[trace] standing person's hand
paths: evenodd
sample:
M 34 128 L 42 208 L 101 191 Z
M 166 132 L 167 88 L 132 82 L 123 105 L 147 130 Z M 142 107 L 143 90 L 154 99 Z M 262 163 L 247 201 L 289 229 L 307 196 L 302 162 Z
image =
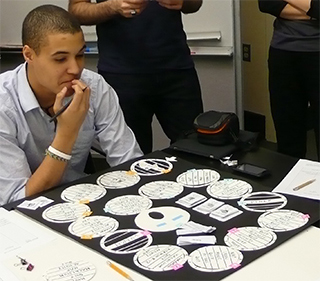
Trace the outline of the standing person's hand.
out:
M 186 14 L 191 13 L 197 12 L 200 8 L 202 5 L 203 0 L 156 0 L 161 6 L 168 9 L 181 11 L 181 12 Z
M 179 10 L 181 10 L 183 5 L 184 0 L 156 0 L 160 5 L 168 9 Z
M 121 15 L 128 18 L 131 18 L 140 14 L 145 8 L 148 3 L 148 0 L 119 0 L 119 5 L 118 10 Z

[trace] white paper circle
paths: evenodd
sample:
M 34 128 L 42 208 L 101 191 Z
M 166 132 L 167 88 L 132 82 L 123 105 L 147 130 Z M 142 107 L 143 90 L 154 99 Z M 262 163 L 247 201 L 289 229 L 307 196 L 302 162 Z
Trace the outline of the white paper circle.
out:
M 84 204 L 76 203 L 60 203 L 51 206 L 45 210 L 42 214 L 42 216 L 45 220 L 56 223 L 65 223 L 74 221 L 77 219 L 85 216 L 85 213 L 90 212 L 90 207 Z
M 233 231 L 229 230 L 228 234 L 224 238 L 225 243 L 230 247 L 232 247 L 241 251 L 250 251 L 259 250 L 267 247 L 271 245 L 276 241 L 277 237 L 275 233 L 270 230 L 266 228 L 254 227 L 243 227 L 239 228 L 234 228 Z
M 69 261 L 71 262 L 66 262 L 62 263 L 59 265 L 48 270 L 44 276 L 43 276 L 46 281 L 57 281 L 55 280 L 64 281 L 88 281 L 92 279 L 95 275 L 96 273 L 96 269 L 94 265 L 88 262 L 82 261 L 75 261 L 77 262 Z
M 79 202 L 88 200 L 90 202 L 95 201 L 103 197 L 106 193 L 106 189 L 97 185 L 93 184 L 83 183 L 85 184 L 79 184 L 71 186 L 67 188 L 61 193 L 61 197 L 64 201 L 71 202 Z
M 107 234 L 101 239 L 100 244 L 101 247 L 108 252 L 118 254 L 128 254 L 137 252 L 142 249 L 149 246 L 153 241 L 151 233 L 142 230 L 132 229 L 124 229 L 122 230 L 118 230 L 112 233 Z
M 137 215 L 134 221 L 137 226 L 142 229 L 148 230 L 152 232 L 165 232 L 177 229 L 183 224 L 187 223 L 190 218 L 190 214 L 186 211 L 182 209 L 176 207 L 166 206 L 161 207 L 153 208 L 143 211 Z
M 215 246 L 208 246 L 202 247 L 192 252 L 189 256 L 188 262 L 191 267 L 199 271 L 206 272 L 218 272 L 228 270 L 232 268 L 236 268 L 239 264 L 240 265 L 243 259 L 243 254 L 239 251 L 235 249 L 225 246 L 213 245 Z
M 116 230 L 119 226 L 119 222 L 113 218 L 105 216 L 91 216 L 89 217 L 81 218 L 70 224 L 68 228 L 69 232 L 74 235 L 79 237 L 86 236 L 92 236 L 92 238 L 95 238 L 103 236 L 110 232 L 112 232 Z
M 183 192 L 183 188 L 184 189 L 182 185 L 176 182 L 172 181 L 154 181 L 146 184 L 140 187 L 138 191 L 140 195 L 149 197 L 151 199 L 168 199 L 173 198 Z
M 238 203 L 240 206 L 249 211 L 258 212 L 264 212 L 283 208 L 287 203 L 287 201 L 286 197 L 280 194 L 272 192 L 252 192 L 254 193 L 250 193 L 243 196 Z
M 137 161 L 132 164 L 130 170 L 135 171 L 138 175 L 143 176 L 152 176 L 164 174 L 169 172 L 172 170 L 173 166 L 171 162 L 161 159 L 144 159 Z
M 140 181 L 140 176 L 135 173 L 131 171 L 114 171 L 106 173 L 98 177 L 97 182 L 97 184 L 105 188 L 110 189 L 120 189 L 130 187 L 136 184 Z
M 133 259 L 134 263 L 139 267 L 146 270 L 151 271 L 158 272 L 174 270 L 179 268 L 183 266 L 183 264 L 187 261 L 188 257 L 187 251 L 182 248 L 178 246 L 172 245 L 153 245 L 141 250 L 137 253 L 135 255 Z
M 227 200 L 237 199 L 252 191 L 252 186 L 248 183 L 244 181 L 236 179 L 224 179 L 210 184 L 207 188 L 207 193 L 211 196 L 218 199 Z
M 262 227 L 264 227 L 276 232 L 281 232 L 293 230 L 301 227 L 306 224 L 309 220 L 309 216 L 293 210 L 285 210 L 281 209 L 283 210 L 276 210 L 264 213 L 258 218 L 258 224 Z
M 112 199 L 106 203 L 105 208 L 104 210 L 115 215 L 119 215 L 123 216 L 128 215 L 134 215 L 139 213 L 144 210 L 149 209 L 152 205 L 152 201 L 148 198 L 143 196 L 137 195 L 123 195 L 125 196 L 120 196 Z
M 207 186 L 211 183 L 218 181 L 220 177 L 219 173 L 213 170 L 209 169 L 191 169 L 179 175 L 176 180 L 177 182 L 186 187 L 193 188 L 198 188 Z

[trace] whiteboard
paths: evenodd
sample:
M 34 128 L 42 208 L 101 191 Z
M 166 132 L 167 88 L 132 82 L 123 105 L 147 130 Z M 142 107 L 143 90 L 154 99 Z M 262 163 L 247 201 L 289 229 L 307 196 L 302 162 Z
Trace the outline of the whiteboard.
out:
M 233 0 L 203 0 L 203 5 L 197 13 L 182 15 L 184 28 L 187 34 L 187 36 L 201 33 L 210 34 L 216 32 L 220 32 L 221 36 L 220 40 L 216 40 L 209 46 L 233 46 Z M 29 11 L 40 5 L 47 4 L 54 4 L 67 9 L 68 4 L 68 0 L 53 0 L 49 1 L 41 0 L 0 0 L 0 45 L 21 45 L 21 29 L 23 20 Z M 86 41 L 96 41 L 95 26 L 83 27 Z
M 199 11 L 195 13 L 191 14 L 183 14 L 182 17 L 183 21 L 184 29 L 187 35 L 201 33 L 206 33 L 221 32 L 221 39 L 215 41 L 214 46 L 233 46 L 234 36 L 233 23 L 234 19 L 233 12 L 233 0 L 203 0 L 203 4 Z
M 25 17 L 32 9 L 38 6 L 45 4 L 53 4 L 67 9 L 68 5 L 68 0 L 53 0 L 49 1 L 43 0 L 0 0 L 0 45 L 20 45 L 20 47 L 22 43 L 21 34 L 22 24 Z M 96 41 L 95 26 L 86 27 L 82 26 L 83 30 L 85 34 L 86 41 Z

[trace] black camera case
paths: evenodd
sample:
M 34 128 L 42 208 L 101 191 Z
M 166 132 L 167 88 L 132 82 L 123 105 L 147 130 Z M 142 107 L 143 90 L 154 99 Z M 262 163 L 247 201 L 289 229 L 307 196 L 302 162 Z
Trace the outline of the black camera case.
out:
M 221 112 L 212 110 L 203 113 L 197 116 L 194 121 L 194 126 L 197 132 L 198 142 L 209 145 L 220 146 L 235 143 L 238 141 L 239 131 L 239 119 L 235 113 L 227 112 Z

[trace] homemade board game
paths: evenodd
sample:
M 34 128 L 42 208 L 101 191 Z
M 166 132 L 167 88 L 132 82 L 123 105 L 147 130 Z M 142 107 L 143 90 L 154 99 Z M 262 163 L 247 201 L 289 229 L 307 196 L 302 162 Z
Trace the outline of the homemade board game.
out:
M 101 253 L 107 257 L 136 271 L 153 280 L 219 280 L 239 270 L 257 258 L 281 244 L 319 219 L 319 201 L 271 192 L 268 188 L 240 176 L 191 163 L 162 152 L 156 151 L 137 160 L 133 160 L 107 170 L 46 192 L 41 195 L 53 200 L 50 204 L 32 209 L 17 207 L 20 211 L 53 229 Z M 63 266 L 55 268 L 47 268 L 46 280 L 51 280 L 52 272 L 59 270 L 67 272 L 75 280 L 92 280 L 96 269 L 95 265 L 81 257 L 81 261 L 61 261 Z

